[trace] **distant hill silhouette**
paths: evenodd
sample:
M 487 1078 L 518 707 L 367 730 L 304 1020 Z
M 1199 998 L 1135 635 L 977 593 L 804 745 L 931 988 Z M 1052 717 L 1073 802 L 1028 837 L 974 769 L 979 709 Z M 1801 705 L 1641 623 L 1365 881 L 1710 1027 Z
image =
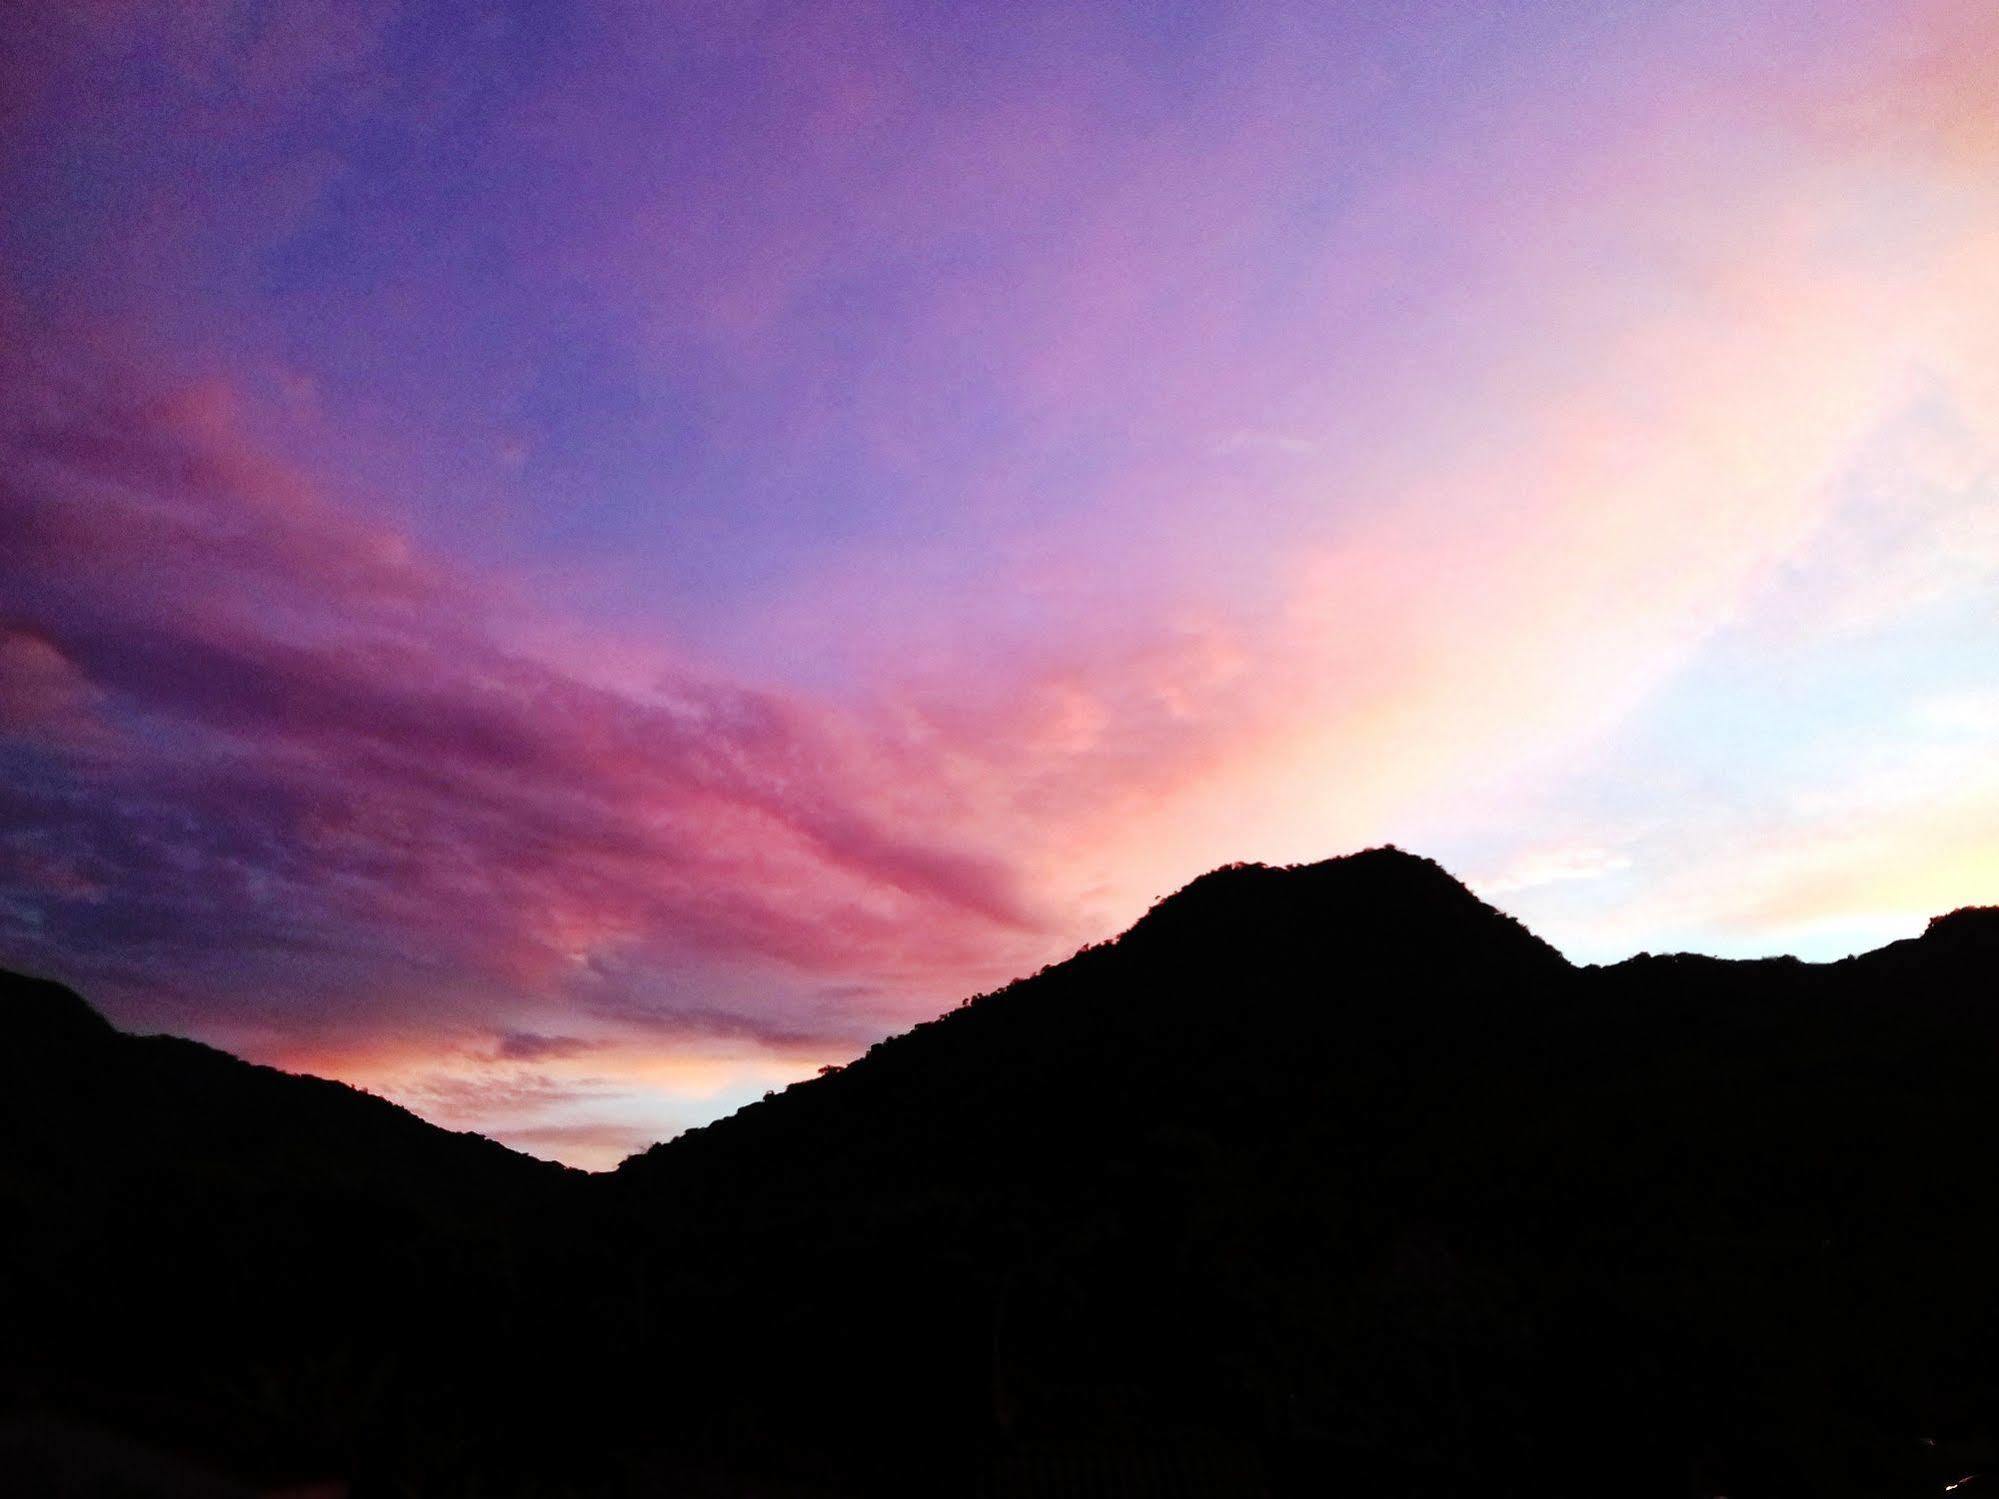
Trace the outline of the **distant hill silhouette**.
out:
M 119 1035 L 65 989 L 12 976 L 0 982 L 0 1377 L 12 1419 L 81 1422 L 255 1484 L 337 1474 L 361 1494 L 1624 1495 L 1930 1495 L 1999 1463 L 1999 1106 L 1999 910 L 1953 911 L 1920 937 L 1836 964 L 1652 956 L 1581 969 L 1427 861 L 1387 848 L 1307 867 L 1219 869 L 1160 903 L 1127 933 L 877 1046 L 855 1062 L 589 1178 L 437 1129 L 354 1089 L 251 1067 L 189 1042 Z

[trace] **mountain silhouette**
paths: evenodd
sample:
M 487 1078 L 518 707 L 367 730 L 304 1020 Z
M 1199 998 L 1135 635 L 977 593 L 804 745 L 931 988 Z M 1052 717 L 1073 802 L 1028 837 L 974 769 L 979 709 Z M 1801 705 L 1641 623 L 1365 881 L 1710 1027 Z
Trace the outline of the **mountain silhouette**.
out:
M 1384 848 L 1309 866 L 1220 868 L 1159 903 L 1128 931 L 596 1177 L 535 1162 L 339 1085 L 255 1068 L 190 1042 L 120 1035 L 58 985 L 0 981 L 2 1394 L 14 1421 L 61 1420 L 259 1485 L 335 1476 L 360 1494 L 1637 1495 L 1976 1495 L 1999 1428 L 1999 1108 L 1999 910 L 1952 911 L 1919 937 L 1832 965 L 1657 955 L 1581 969 L 1423 858 Z

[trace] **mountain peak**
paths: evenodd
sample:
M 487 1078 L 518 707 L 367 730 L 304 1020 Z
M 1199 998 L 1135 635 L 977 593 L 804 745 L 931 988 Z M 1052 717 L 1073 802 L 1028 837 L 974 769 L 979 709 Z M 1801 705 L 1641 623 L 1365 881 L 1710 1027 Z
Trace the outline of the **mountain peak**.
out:
M 1954 948 L 1999 949 L 1999 906 L 1965 906 L 1934 917 L 1929 922 L 1920 940 L 1926 944 Z
M 1348 958 L 1393 954 L 1398 959 L 1509 959 L 1538 967 L 1567 968 L 1566 959 L 1516 921 L 1488 905 L 1433 860 L 1387 845 L 1315 863 L 1284 866 L 1250 863 L 1221 866 L 1158 902 L 1119 941 L 1120 946 L 1222 955 L 1252 946 L 1325 946 Z

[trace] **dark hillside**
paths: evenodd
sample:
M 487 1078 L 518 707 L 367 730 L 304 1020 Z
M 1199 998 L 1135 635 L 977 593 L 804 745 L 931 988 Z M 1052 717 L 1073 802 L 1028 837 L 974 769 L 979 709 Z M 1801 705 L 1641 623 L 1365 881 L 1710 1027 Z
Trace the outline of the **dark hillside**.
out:
M 16 1385 L 56 1366 L 72 1381 L 44 1400 L 163 1431 L 244 1465 L 245 1428 L 264 1432 L 266 1467 L 313 1459 L 374 1492 L 793 1494 L 1930 1495 L 1986 1466 L 1999 1424 L 1999 1111 L 1990 1107 L 1999 1043 L 1995 912 L 1955 911 L 1918 938 L 1836 965 L 1658 956 L 1580 970 L 1424 859 L 1379 849 L 1310 867 L 1220 869 L 1159 904 L 1128 933 L 877 1046 L 857 1062 L 587 1179 L 541 1166 L 336 1086 L 264 1072 L 186 1043 L 117 1036 L 61 991 L 15 985 L 6 1192 L 17 1347 L 64 1352 L 13 1364 Z M 220 1393 L 251 1367 L 314 1415 L 255 1425 L 255 1409 Z
M 197 1449 L 248 1475 L 283 1476 L 414 1461 L 405 1428 L 516 1313 L 522 1260 L 551 1254 L 522 1244 L 520 1227 L 566 1211 L 581 1180 L 573 1172 L 511 1152 L 481 1136 L 446 1133 L 387 1101 L 338 1083 L 257 1067 L 188 1040 L 119 1034 L 67 988 L 0 973 L 0 1018 L 11 1043 L 0 1048 L 0 1396 Z

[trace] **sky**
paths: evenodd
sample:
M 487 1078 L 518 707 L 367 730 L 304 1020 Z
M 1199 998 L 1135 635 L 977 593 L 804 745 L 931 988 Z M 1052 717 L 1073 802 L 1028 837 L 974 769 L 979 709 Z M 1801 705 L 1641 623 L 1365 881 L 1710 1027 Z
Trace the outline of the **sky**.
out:
M 338 1077 L 532 1152 L 600 1168 L 1123 928 L 1155 899 L 1221 862 L 1314 860 L 1389 841 L 1432 857 L 1582 963 L 1675 949 L 1832 958 L 1917 932 L 1932 913 L 1999 899 L 1999 17 L 1989 0 L 1673 3 L 894 4 L 17 0 L 0 36 L 0 963 L 69 980 L 125 1027 L 193 1035 L 262 1062 Z

